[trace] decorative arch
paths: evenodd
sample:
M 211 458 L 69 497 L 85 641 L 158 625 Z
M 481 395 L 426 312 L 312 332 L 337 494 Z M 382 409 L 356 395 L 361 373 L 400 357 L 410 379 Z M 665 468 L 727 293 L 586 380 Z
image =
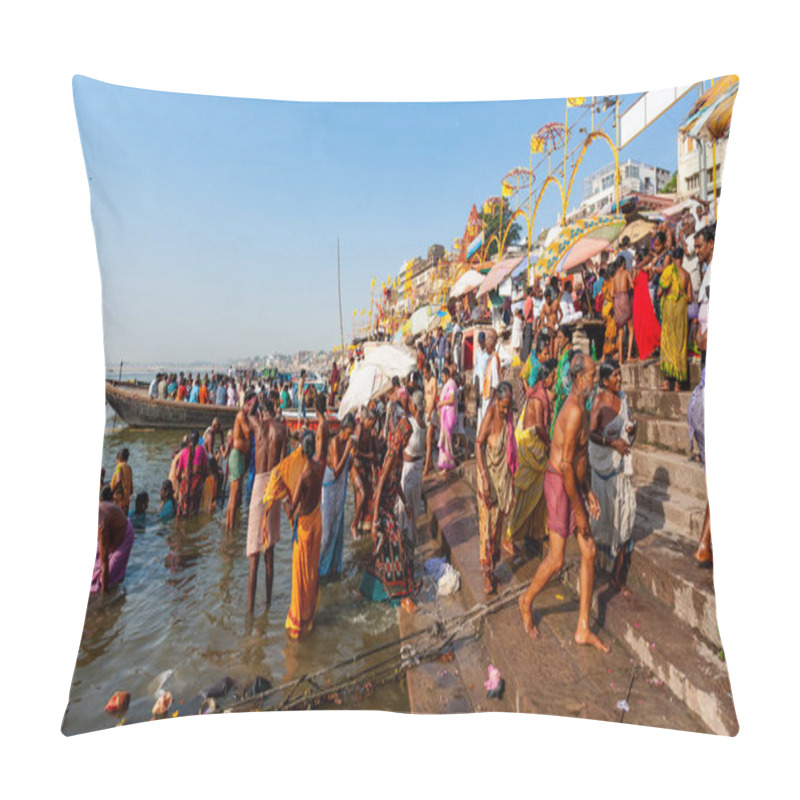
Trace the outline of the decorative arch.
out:
M 520 216 L 524 218 L 527 224 L 528 231 L 530 232 L 530 219 L 523 208 L 519 207 L 512 215 L 506 228 L 503 234 L 502 240 L 499 246 L 499 255 L 500 259 L 505 250 L 505 242 L 515 219 Z M 528 240 L 530 243 L 530 234 Z
M 560 181 L 553 175 L 549 175 L 543 183 L 536 200 L 529 222 L 529 238 L 532 233 L 533 225 L 538 212 L 538 208 L 545 191 L 550 184 L 554 184 L 558 187 L 560 194 L 562 206 L 562 217 L 565 204 L 563 187 Z
M 563 216 L 566 217 L 566 211 L 569 198 L 577 171 L 588 148 L 595 140 L 600 139 L 604 140 L 610 147 L 614 156 L 615 164 L 615 186 L 619 187 L 619 157 L 618 152 L 611 138 L 604 131 L 598 130 L 589 134 L 585 140 L 579 155 L 573 167 L 566 193 L 563 197 Z M 619 203 L 618 189 L 616 195 L 616 202 Z

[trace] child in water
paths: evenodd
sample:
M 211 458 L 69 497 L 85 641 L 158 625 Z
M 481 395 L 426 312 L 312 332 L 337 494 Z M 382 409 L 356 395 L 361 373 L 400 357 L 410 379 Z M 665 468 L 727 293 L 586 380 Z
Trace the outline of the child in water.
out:
M 162 483 L 160 494 L 161 503 L 158 514 L 162 521 L 166 521 L 170 520 L 176 516 L 176 507 L 174 497 L 174 492 L 172 484 L 168 479 Z

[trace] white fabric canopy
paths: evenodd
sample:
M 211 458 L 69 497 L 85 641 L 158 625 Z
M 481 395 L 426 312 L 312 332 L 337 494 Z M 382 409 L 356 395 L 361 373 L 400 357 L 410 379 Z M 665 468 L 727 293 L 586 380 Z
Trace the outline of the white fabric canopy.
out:
M 484 276 L 476 270 L 472 269 L 464 273 L 454 284 L 450 292 L 450 297 L 459 297 L 468 292 L 475 289 L 483 282 Z
M 406 347 L 393 344 L 382 344 L 369 352 L 356 368 L 340 404 L 338 414 L 340 419 L 349 412 L 357 412 L 361 407 L 366 406 L 370 399 L 386 391 L 391 385 L 391 378 L 396 376 L 402 380 L 411 372 L 416 369 L 416 356 Z

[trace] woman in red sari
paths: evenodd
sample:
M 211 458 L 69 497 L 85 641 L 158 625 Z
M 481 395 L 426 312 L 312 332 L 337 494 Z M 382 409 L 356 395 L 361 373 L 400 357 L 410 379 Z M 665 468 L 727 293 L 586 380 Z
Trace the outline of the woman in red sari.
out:
M 644 360 L 650 357 L 654 350 L 660 346 L 661 336 L 661 327 L 656 316 L 651 299 L 649 285 L 650 277 L 649 270 L 640 266 L 634 279 L 633 316 L 633 323 L 634 333 L 639 359 Z

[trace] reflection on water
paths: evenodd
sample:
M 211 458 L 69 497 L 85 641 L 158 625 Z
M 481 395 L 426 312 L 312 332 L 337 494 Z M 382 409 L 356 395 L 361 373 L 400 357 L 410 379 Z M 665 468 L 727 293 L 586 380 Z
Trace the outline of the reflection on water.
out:
M 248 562 L 245 556 L 247 508 L 244 503 L 235 531 L 224 534 L 224 512 L 162 523 L 157 517 L 159 488 L 168 473 L 171 454 L 183 434 L 178 431 L 135 431 L 120 427 L 104 441 L 103 465 L 109 478 L 119 449 L 129 446 L 135 493 L 145 490 L 151 498 L 145 526 L 137 530 L 124 584 L 105 597 L 90 597 L 63 728 L 66 735 L 115 726 L 117 718 L 103 711 L 105 703 L 117 689 L 131 692 L 131 705 L 125 716 L 128 723 L 149 719 L 155 695 L 161 688 L 172 692 L 179 714 L 196 712 L 196 694 L 226 675 L 232 677 L 239 692 L 260 675 L 276 684 L 319 669 L 398 637 L 397 612 L 388 605 L 369 603 L 357 592 L 369 546 L 366 542 L 352 543 L 346 534 L 343 577 L 324 584 L 313 633 L 300 643 L 289 640 L 283 628 L 291 594 L 291 534 L 285 520 L 276 550 L 272 608 L 264 609 L 264 566 L 259 569 L 256 614 L 249 620 L 246 613 Z M 409 710 L 403 682 L 381 688 L 369 700 L 369 707 L 396 710 Z M 348 516 L 352 515 L 352 497 L 348 494 Z M 94 529 L 84 533 L 94 539 Z

